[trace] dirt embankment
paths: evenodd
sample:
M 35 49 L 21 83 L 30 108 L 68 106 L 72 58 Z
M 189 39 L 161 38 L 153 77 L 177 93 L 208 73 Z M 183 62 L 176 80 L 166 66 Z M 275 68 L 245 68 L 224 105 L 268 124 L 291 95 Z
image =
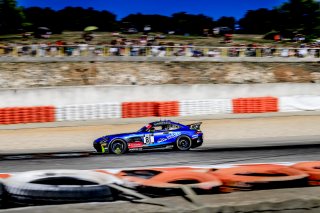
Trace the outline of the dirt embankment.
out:
M 201 62 L 173 62 L 169 63 L 161 62 L 86 62 L 79 63 L 64 62 L 56 62 L 52 63 L 0 63 L 0 80 L 1 88 L 18 88 L 31 87 L 89 85 L 135 85 L 158 84 L 224 84 L 229 83 L 233 84 L 250 83 L 270 83 L 283 82 L 320 83 L 320 74 L 319 63 L 223 63 Z

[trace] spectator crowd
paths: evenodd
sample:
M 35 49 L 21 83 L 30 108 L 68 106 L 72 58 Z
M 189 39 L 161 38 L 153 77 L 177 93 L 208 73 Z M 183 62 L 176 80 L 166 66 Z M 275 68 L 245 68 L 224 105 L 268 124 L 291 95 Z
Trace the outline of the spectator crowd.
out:
M 142 36 L 138 39 L 128 39 L 120 36 L 109 42 L 104 42 L 93 44 L 86 42 L 75 42 L 69 43 L 60 40 L 55 42 L 39 42 L 30 44 L 16 43 L 0 43 L 0 56 L 21 56 L 44 57 L 67 56 L 144 56 L 162 57 L 169 56 L 206 57 L 290 57 L 311 57 L 320 58 L 320 42 L 318 42 L 307 44 L 299 44 L 298 46 L 286 47 L 280 47 L 277 45 L 245 44 L 234 44 L 229 47 L 196 46 L 190 42 L 186 44 L 174 42 L 159 42 L 155 36 Z

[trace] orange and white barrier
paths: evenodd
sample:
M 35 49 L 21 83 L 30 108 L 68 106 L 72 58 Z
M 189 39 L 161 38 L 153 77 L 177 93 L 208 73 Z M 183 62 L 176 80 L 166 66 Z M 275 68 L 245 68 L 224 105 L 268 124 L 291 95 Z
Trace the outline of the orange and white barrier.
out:
M 0 124 L 13 124 L 26 123 L 43 122 L 89 120 L 113 118 L 127 118 L 150 117 L 167 117 L 190 116 L 204 115 L 225 114 L 256 113 L 285 112 L 310 111 L 316 111 L 320 110 L 320 96 L 289 96 L 287 97 L 254 97 L 246 98 L 224 99 L 185 100 L 175 101 L 162 101 L 140 102 L 114 102 L 106 103 L 84 104 L 57 106 L 14 107 L 6 108 L 0 108 Z

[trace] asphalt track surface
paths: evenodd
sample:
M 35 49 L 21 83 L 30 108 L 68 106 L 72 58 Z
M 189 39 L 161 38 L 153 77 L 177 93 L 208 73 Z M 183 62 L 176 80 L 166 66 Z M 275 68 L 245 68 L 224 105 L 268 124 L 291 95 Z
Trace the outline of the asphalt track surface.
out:
M 4 173 L 9 172 L 18 172 L 34 170 L 51 169 L 110 169 L 125 168 L 148 167 L 158 167 L 195 165 L 193 166 L 206 165 L 219 166 L 229 164 L 262 163 L 280 163 L 304 161 L 313 161 L 320 160 L 320 145 L 306 145 L 302 146 L 293 146 L 271 147 L 247 148 L 249 147 L 237 148 L 218 148 L 210 147 L 200 148 L 184 152 L 174 151 L 155 151 L 128 153 L 123 155 L 112 155 L 110 154 L 92 155 L 85 157 L 56 158 L 11 160 L 0 161 L 0 172 Z

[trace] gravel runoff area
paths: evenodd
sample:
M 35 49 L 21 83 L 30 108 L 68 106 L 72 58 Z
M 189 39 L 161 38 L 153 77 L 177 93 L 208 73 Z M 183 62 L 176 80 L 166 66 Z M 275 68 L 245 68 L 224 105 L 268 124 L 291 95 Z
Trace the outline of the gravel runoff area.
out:
M 320 112 L 306 112 L 304 113 L 273 113 L 246 115 L 234 115 L 181 118 L 172 118 L 172 120 L 177 120 L 183 123 L 190 123 L 194 121 L 203 121 L 202 129 L 205 135 L 205 142 L 201 149 L 209 148 L 240 147 L 268 146 L 273 145 L 301 145 L 309 143 L 319 143 L 320 129 Z M 131 132 L 137 130 L 148 122 L 159 118 L 144 118 L 140 119 L 129 119 L 107 120 L 80 122 L 62 122 L 38 124 L 29 124 L 0 126 L 0 154 L 35 153 L 47 152 L 90 151 L 94 151 L 92 147 L 92 143 L 94 139 L 103 135 L 126 132 Z

